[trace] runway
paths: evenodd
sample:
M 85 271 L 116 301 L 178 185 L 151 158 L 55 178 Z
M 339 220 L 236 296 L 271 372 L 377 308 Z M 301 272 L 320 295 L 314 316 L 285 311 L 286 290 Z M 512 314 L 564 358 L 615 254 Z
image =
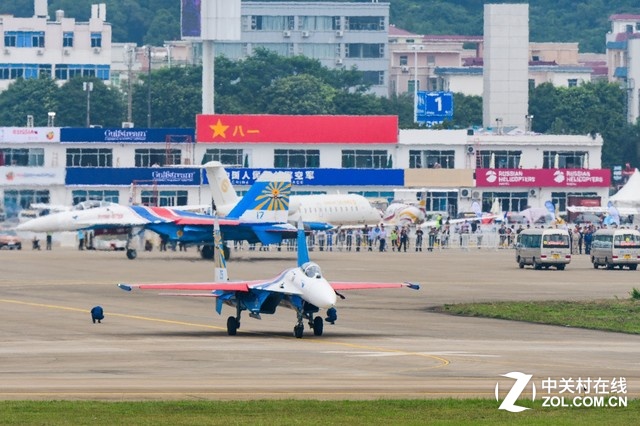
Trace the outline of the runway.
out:
M 633 287 L 638 287 L 639 271 L 593 270 L 587 256 L 575 256 L 565 271 L 518 269 L 512 250 L 444 250 L 431 253 L 311 252 L 311 259 L 319 263 L 328 280 L 414 281 L 423 285 L 420 291 L 405 289 L 346 292 L 346 300 L 338 301 L 338 322 L 325 325 L 324 336 L 316 337 L 307 329 L 302 340 L 292 337 L 295 313 L 283 308 L 259 321 L 244 315 L 237 337 L 226 335 L 226 317 L 235 313 L 228 306 L 217 316 L 213 299 L 159 296 L 153 291 L 127 293 L 117 288 L 116 283 L 208 281 L 213 275 L 212 262 L 200 260 L 195 251 L 140 253 L 137 260 L 127 260 L 122 252 L 95 252 L 58 248 L 51 251 L 0 251 L 0 399 L 98 399 L 102 400 L 311 398 L 316 399 L 347 399 L 473 397 L 493 398 L 497 382 L 503 397 L 514 382 L 501 376 L 514 371 L 528 373 L 537 387 L 543 379 L 625 378 L 628 397 L 640 396 L 640 336 L 498 320 L 457 317 L 430 312 L 430 308 L 447 303 L 499 300 L 584 300 L 615 297 L 628 298 Z M 272 277 L 295 262 L 295 252 L 234 252 L 228 264 L 230 278 L 253 279 Z M 94 305 L 102 305 L 106 317 L 102 324 L 92 324 L 89 311 Z

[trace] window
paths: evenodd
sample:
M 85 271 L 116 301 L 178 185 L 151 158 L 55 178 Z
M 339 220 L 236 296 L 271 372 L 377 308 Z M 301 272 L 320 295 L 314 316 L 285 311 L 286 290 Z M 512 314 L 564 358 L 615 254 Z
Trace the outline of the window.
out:
M 400 55 L 399 60 L 399 65 L 402 66 L 407 66 L 408 64 L 408 56 L 406 55 Z
M 92 200 L 105 201 L 109 202 L 118 203 L 119 201 L 119 191 L 115 190 L 73 190 L 72 195 L 73 205 L 75 205 L 85 201 Z
M 518 212 L 528 208 L 528 192 L 493 192 L 483 191 L 482 196 L 482 211 L 490 211 L 494 203 L 495 199 L 497 199 L 499 204 L 499 210 L 502 211 Z
M 354 168 L 377 169 L 392 168 L 392 163 L 391 156 L 388 156 L 388 152 L 385 150 L 342 150 L 342 168 Z
M 274 152 L 274 167 L 279 168 L 319 168 L 320 150 L 298 150 L 276 149 Z
M 135 149 L 135 167 L 144 167 L 161 166 L 177 164 L 181 164 L 181 151 L 178 149 L 164 150 L 166 149 Z
M 428 54 L 427 57 L 427 65 L 431 67 L 435 66 L 436 64 L 436 56 L 432 54 Z
M 45 35 L 44 31 L 5 31 L 4 35 L 5 47 L 31 48 L 36 47 L 40 48 L 45 47 Z
M 4 189 L 4 203 L 6 212 L 8 217 L 16 217 L 21 210 L 30 208 L 31 204 L 38 203 L 44 203 L 46 204 L 50 203 L 50 190 L 14 190 Z
M 488 151 L 478 151 L 477 158 L 479 168 L 519 168 L 522 151 Z
M 146 190 L 141 192 L 141 201 L 142 205 L 167 207 L 174 206 L 182 206 L 188 204 L 188 191 L 184 190 L 166 191 Z
M 66 151 L 66 167 L 113 167 L 113 158 L 112 149 L 104 148 L 97 149 L 93 148 L 68 148 Z
M 90 36 L 91 38 L 91 47 L 102 47 L 102 34 L 99 32 L 92 32 Z
M 385 21 L 384 17 L 366 16 L 361 17 L 355 16 L 346 17 L 346 26 L 349 30 L 358 31 L 381 31 L 385 30 Z
M 458 191 L 426 191 L 425 206 L 426 211 L 448 212 L 454 217 L 457 213 L 457 209 Z
M 63 35 L 63 47 L 73 47 L 74 37 L 74 33 L 72 32 L 64 32 Z
M 557 168 L 585 168 L 588 161 L 588 152 L 582 151 L 571 152 L 553 151 L 543 151 L 543 164 L 542 168 L 546 169 Z
M 243 162 L 243 149 L 207 149 L 202 159 L 202 164 L 212 161 L 218 161 L 226 166 L 248 167 L 248 157 L 247 161 Z
M 346 56 L 350 58 L 384 58 L 384 50 L 385 48 L 383 44 L 374 44 L 356 43 L 346 44 Z
M 367 84 L 374 85 L 384 85 L 384 79 L 385 75 L 384 71 L 364 71 L 363 74 L 363 82 Z
M 262 31 L 274 31 L 293 30 L 295 21 L 293 16 L 251 16 L 251 30 Z
M 32 64 L 18 63 L 10 64 L 4 63 L 0 65 L 0 79 L 14 79 L 18 78 L 31 79 L 35 79 L 41 76 L 51 76 L 51 64 Z
M 455 168 L 455 150 L 409 150 L 409 168 L 444 168 L 451 169 Z
M 299 30 L 310 30 L 329 31 L 335 29 L 334 17 L 324 16 L 299 16 Z M 290 29 L 294 29 L 292 26 Z
M 23 166 L 32 167 L 40 167 L 44 165 L 44 148 L 0 148 L 0 166 L 5 165 Z
M 577 87 L 578 85 L 578 80 L 576 79 L 568 79 L 568 87 Z
M 109 80 L 110 76 L 110 65 L 80 64 L 56 64 L 54 74 L 56 79 L 61 80 L 68 80 L 78 76 L 94 76 L 105 81 Z

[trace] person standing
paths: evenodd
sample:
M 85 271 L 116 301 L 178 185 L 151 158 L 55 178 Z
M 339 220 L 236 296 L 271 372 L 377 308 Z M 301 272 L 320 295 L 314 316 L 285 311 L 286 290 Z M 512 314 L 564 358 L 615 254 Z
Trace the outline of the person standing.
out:
M 416 236 L 415 247 L 415 251 L 422 251 L 423 237 L 424 231 L 419 227 L 418 227 L 415 232 Z
M 387 232 L 385 228 L 383 223 L 380 227 L 380 228 L 378 236 L 379 242 L 379 251 L 382 252 L 386 251 L 386 244 Z
M 46 235 L 46 250 L 51 250 L 52 248 L 52 236 L 51 232 L 48 232 Z
M 77 236 L 78 240 L 78 248 L 79 250 L 83 250 L 84 248 L 84 241 L 85 235 L 83 230 L 78 230 Z
M 399 243 L 398 250 L 400 253 L 401 249 L 405 252 L 407 251 L 408 241 L 408 230 L 404 226 L 401 230 L 399 238 Z

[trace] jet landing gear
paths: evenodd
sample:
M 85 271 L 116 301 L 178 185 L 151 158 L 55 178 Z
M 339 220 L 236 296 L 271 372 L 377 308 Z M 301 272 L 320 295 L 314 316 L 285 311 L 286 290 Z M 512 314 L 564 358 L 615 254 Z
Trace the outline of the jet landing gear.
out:
M 129 260 L 134 260 L 137 256 L 137 251 L 134 249 L 128 248 L 126 251 L 126 255 Z
M 229 316 L 227 320 L 227 331 L 229 336 L 234 336 L 237 334 L 237 330 L 241 327 L 240 326 L 241 311 L 239 307 L 237 309 L 237 314 L 234 318 L 234 316 Z
M 304 326 L 303 321 L 305 317 L 308 319 L 308 323 L 313 332 L 315 336 L 323 336 L 323 327 L 324 323 L 322 318 L 318 316 L 314 317 L 312 313 L 302 314 L 298 313 L 298 322 L 294 328 L 293 333 L 296 338 L 302 338 L 304 331 Z

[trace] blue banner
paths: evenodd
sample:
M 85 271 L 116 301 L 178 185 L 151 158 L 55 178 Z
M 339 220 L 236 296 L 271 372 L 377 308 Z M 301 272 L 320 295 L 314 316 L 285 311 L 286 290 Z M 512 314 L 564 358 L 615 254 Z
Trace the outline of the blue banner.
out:
M 311 169 L 304 168 L 298 169 L 265 169 L 243 168 L 226 168 L 230 180 L 233 185 L 252 185 L 258 177 L 264 171 L 283 171 L 292 173 L 292 185 L 301 186 L 404 186 L 404 170 L 400 169 L 319 169 L 315 168 Z M 209 183 L 204 172 L 203 177 L 205 184 Z
M 453 93 L 440 91 L 431 92 L 425 91 L 419 91 L 416 108 L 417 108 L 417 122 L 429 125 L 441 123 L 446 119 L 453 119 Z
M 70 167 L 66 169 L 65 185 L 70 186 L 85 185 L 106 186 L 127 186 L 136 181 L 145 185 L 172 186 L 199 186 L 201 183 L 201 175 L 205 171 L 198 168 L 159 168 L 155 167 L 147 168 L 78 168 Z
M 122 143 L 133 142 L 138 143 L 143 142 L 180 143 L 187 142 L 191 143 L 195 141 L 195 130 L 191 128 L 154 128 L 150 129 L 142 128 L 60 128 L 60 140 L 62 143 L 69 142 L 105 142 Z

